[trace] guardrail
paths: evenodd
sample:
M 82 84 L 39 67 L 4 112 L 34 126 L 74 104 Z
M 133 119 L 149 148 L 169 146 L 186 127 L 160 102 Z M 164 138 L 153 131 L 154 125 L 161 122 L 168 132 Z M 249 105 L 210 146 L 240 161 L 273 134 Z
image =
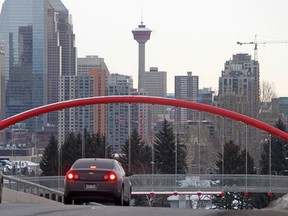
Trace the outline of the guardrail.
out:
M 48 199 L 55 200 L 53 201 L 63 202 L 63 195 L 64 195 L 63 191 L 61 191 L 51 188 L 29 181 L 11 176 L 3 175 L 4 179 L 4 187 L 6 187 L 10 189 L 27 193 L 31 193 L 31 194 L 47 198 Z
M 176 175 L 170 174 L 153 174 L 140 175 L 136 174 L 129 177 L 132 183 L 133 190 L 133 194 L 138 192 L 165 191 L 184 191 L 188 192 L 203 191 L 208 191 L 244 192 L 247 191 L 251 192 L 264 193 L 271 191 L 275 193 L 288 193 L 288 176 L 250 175 L 232 175 L 224 174 L 226 175 L 212 174 L 195 175 L 189 174 Z M 63 191 L 64 176 L 49 176 L 45 177 L 41 176 L 42 177 L 26 177 L 21 179 L 38 184 L 59 191 Z

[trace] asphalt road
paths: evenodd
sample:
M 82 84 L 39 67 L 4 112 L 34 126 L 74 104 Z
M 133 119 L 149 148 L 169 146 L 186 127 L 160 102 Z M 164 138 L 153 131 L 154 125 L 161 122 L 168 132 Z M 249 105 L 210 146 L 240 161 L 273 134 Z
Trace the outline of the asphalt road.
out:
M 284 211 L 260 210 L 250 210 L 248 211 L 244 210 L 230 211 L 208 210 L 182 209 L 161 208 L 137 207 L 120 207 L 114 206 L 92 205 L 73 206 L 65 205 L 45 205 L 37 204 L 39 205 L 31 204 L 8 204 L 4 203 L 0 205 L 0 215 L 3 216 L 77 216 L 81 215 L 90 216 L 130 216 L 172 216 L 176 215 L 185 216 L 238 216 L 275 216 L 273 215 L 282 216 L 288 216 L 288 210 Z

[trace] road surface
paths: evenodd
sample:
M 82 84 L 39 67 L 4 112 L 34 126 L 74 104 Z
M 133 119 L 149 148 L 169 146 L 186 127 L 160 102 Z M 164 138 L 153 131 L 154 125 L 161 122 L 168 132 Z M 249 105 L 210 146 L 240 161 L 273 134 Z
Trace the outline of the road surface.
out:
M 23 204 L 18 204 L 2 203 L 0 206 L 0 215 L 3 216 L 46 216 L 77 216 L 81 215 L 90 216 L 94 215 L 101 216 L 144 216 L 176 216 L 174 215 L 186 216 L 243 216 L 273 216 L 275 215 L 280 216 L 288 216 L 288 210 L 284 211 L 276 210 L 237 210 L 231 211 L 209 210 L 181 209 L 164 208 L 148 207 L 120 207 L 114 206 L 92 205 L 70 205 L 63 205 Z

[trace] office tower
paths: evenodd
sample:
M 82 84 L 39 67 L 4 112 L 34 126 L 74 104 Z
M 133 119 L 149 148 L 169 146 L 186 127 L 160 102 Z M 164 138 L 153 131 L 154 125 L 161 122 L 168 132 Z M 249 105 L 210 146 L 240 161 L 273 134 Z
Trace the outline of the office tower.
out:
M 145 66 L 145 44 L 150 38 L 151 30 L 145 27 L 145 26 L 142 21 L 141 23 L 136 29 L 132 30 L 133 35 L 135 40 L 137 41 L 139 45 L 138 56 L 138 90 L 143 90 L 145 86 L 144 82 Z
M 3 120 L 5 117 L 5 76 L 4 72 L 5 62 L 5 48 L 4 44 L 0 44 L 0 86 L 1 84 L 0 89 L 0 120 Z
M 109 78 L 110 74 L 103 58 L 99 58 L 98 56 L 87 56 L 83 58 L 78 58 L 77 63 L 77 70 L 78 68 L 77 76 L 60 76 L 60 101 L 76 99 L 77 98 L 83 98 L 101 96 L 107 96 Z M 59 124 L 58 135 L 60 143 L 63 143 L 65 137 L 70 131 L 78 132 L 86 129 L 89 133 L 106 135 L 106 104 L 100 105 L 93 105 L 76 107 L 59 111 Z
M 197 102 L 198 93 L 199 87 L 199 80 L 198 76 L 194 76 L 193 77 L 192 72 L 187 72 L 187 76 L 175 76 L 175 98 L 190 101 Z M 177 117 L 176 121 L 180 123 L 183 122 L 190 120 L 190 121 L 199 119 L 197 112 L 194 111 L 190 109 L 180 108 L 178 108 L 177 111 L 176 117 Z
M 6 115 L 11 116 L 30 109 L 58 101 L 59 99 L 58 87 L 59 83 L 59 76 L 64 75 L 75 75 L 76 51 L 74 45 L 74 37 L 71 21 L 68 11 L 60 0 L 28 0 L 24 1 L 20 0 L 7 0 L 3 3 L 0 18 L 0 40 L 3 41 L 6 48 L 5 67 L 5 75 L 7 96 L 6 99 Z M 58 125 L 58 113 L 54 112 L 41 116 L 25 121 L 26 127 L 30 130 L 36 130 L 36 121 L 39 128 L 47 124 L 54 125 Z
M 58 141 L 60 145 L 64 144 L 65 137 L 68 133 L 73 132 L 78 132 L 78 123 L 79 125 L 78 118 L 79 114 L 78 111 L 79 111 L 78 107 L 72 107 L 72 108 L 60 110 L 58 112 L 59 123 L 58 128 Z M 78 77 L 76 76 L 61 76 L 59 79 L 59 101 L 65 101 L 74 99 L 78 98 L 78 86 L 77 88 L 78 81 Z
M 283 116 L 283 117 L 286 121 L 287 123 L 288 119 L 288 97 L 281 97 L 277 98 L 273 98 L 272 101 L 272 113 L 277 114 L 279 116 Z M 274 123 L 280 118 L 278 117 L 279 118 L 275 119 Z
M 148 132 L 149 134 L 148 127 L 148 109 L 149 105 L 148 104 L 132 103 L 134 104 L 130 104 L 130 114 L 131 128 L 131 132 L 133 129 L 137 129 L 141 139 L 141 141 L 147 142 L 149 141 Z M 131 89 L 130 91 L 130 95 L 137 96 L 144 96 L 146 95 L 145 92 L 139 91 L 136 89 Z
M 0 43 L 0 121 L 4 119 L 5 117 L 5 76 L 4 72 L 5 62 L 5 45 Z M 3 130 L 1 131 L 0 132 L 0 144 L 3 143 L 5 143 L 5 138 L 4 134 L 5 134 Z
M 108 145 L 112 146 L 115 151 L 119 151 L 121 147 L 128 139 L 130 130 L 129 125 L 130 116 L 131 110 L 131 106 L 127 103 L 119 103 L 115 104 L 107 104 L 108 112 Z M 133 86 L 133 82 L 132 77 L 124 75 L 118 74 L 111 74 L 111 79 L 109 85 L 109 96 L 118 95 L 130 95 L 130 91 Z
M 144 80 L 145 86 L 144 84 L 145 91 L 148 96 L 162 97 L 166 97 L 167 95 L 167 73 L 164 71 L 158 71 L 158 67 L 150 67 L 150 71 L 146 71 L 145 74 Z M 154 105 L 153 108 L 153 121 L 157 121 L 159 118 L 162 119 L 166 112 L 166 110 L 165 106 L 158 105 Z
M 79 98 L 95 96 L 108 96 L 108 85 L 110 77 L 110 73 L 105 63 L 103 58 L 99 58 L 98 56 L 87 56 L 84 58 L 78 58 L 77 63 L 77 71 L 79 82 L 79 89 L 82 94 L 83 95 L 79 95 Z M 106 136 L 106 107 L 105 103 L 100 105 L 89 106 L 92 110 L 84 115 L 87 116 L 93 116 L 93 120 L 90 126 L 86 124 L 85 128 L 89 128 L 94 134 L 99 133 Z M 83 121 L 80 112 L 80 123 L 85 122 L 89 119 Z M 89 80 L 93 80 L 90 85 Z M 83 128 L 80 124 L 80 129 Z
M 220 107 L 258 119 L 259 111 L 259 65 L 258 61 L 252 60 L 250 55 L 246 54 L 235 54 L 233 58 L 225 62 L 224 69 L 219 79 L 218 102 Z M 257 141 L 259 133 L 254 127 L 245 126 L 240 122 L 233 121 L 229 119 L 223 119 L 225 127 L 220 128 L 221 131 L 225 132 L 225 140 L 232 140 L 244 148 L 248 142 L 249 144 L 248 152 L 249 151 L 257 162 L 260 158 L 261 149 Z
M 226 61 L 224 70 L 222 71 L 222 75 L 219 79 L 219 97 L 218 99 L 221 105 L 220 106 L 227 109 L 247 115 L 254 118 L 258 118 L 259 108 L 259 65 L 258 61 L 252 60 L 250 55 L 246 54 L 237 54 L 233 56 L 232 60 Z
M 144 82 L 144 86 L 145 92 L 148 96 L 161 97 L 166 97 L 167 95 L 167 73 L 164 71 L 158 71 L 158 67 L 150 67 L 150 71 L 146 71 L 145 73 Z M 158 105 L 149 105 L 148 114 L 148 123 L 147 121 L 149 132 L 149 140 L 151 141 L 153 134 L 154 128 L 156 124 L 156 122 L 161 121 L 166 118 L 166 106 Z
M 214 95 L 214 90 L 213 92 L 211 88 L 202 88 L 204 89 L 199 89 L 198 94 L 198 103 L 201 103 L 209 105 L 213 105 Z
M 267 124 L 271 125 L 275 125 L 278 120 L 281 120 L 285 124 L 287 129 L 288 121 L 288 97 L 274 97 L 276 98 L 271 98 L 271 101 L 268 101 L 264 102 L 260 105 L 259 120 L 266 123 Z M 267 132 L 263 131 L 260 131 L 261 135 L 260 140 L 263 142 L 268 139 L 270 139 L 269 136 L 270 136 Z
M 53 103 L 59 101 L 59 76 L 72 76 L 76 75 L 76 57 L 75 36 L 73 32 L 73 27 L 71 15 L 70 15 L 68 10 L 63 3 L 59 0 L 48 0 L 48 13 L 51 19 L 56 19 L 56 21 L 48 23 L 53 23 L 53 25 L 48 26 L 48 36 L 51 35 L 48 39 L 48 55 L 47 62 L 48 60 L 47 73 L 48 78 L 47 81 L 48 85 L 47 90 L 47 104 Z M 47 114 L 47 123 L 54 125 L 58 125 L 58 111 Z

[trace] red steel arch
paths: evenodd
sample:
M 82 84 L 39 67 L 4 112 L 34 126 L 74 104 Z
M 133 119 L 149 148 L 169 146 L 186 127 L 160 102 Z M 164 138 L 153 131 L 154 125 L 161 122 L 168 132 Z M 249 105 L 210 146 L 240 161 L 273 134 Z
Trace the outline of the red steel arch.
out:
M 280 130 L 272 126 L 258 120 L 232 111 L 203 104 L 198 103 L 189 101 L 157 97 L 145 96 L 104 96 L 102 97 L 93 97 L 77 99 L 59 102 L 38 107 L 21 113 L 10 117 L 1 121 L 0 124 L 0 130 L 1 130 L 9 126 L 32 117 L 47 113 L 53 111 L 79 106 L 92 105 L 99 104 L 122 103 L 135 103 L 152 104 L 165 105 L 186 108 L 206 112 L 221 116 L 227 118 L 233 119 L 255 127 L 265 131 L 284 140 L 288 141 L 288 133 Z

